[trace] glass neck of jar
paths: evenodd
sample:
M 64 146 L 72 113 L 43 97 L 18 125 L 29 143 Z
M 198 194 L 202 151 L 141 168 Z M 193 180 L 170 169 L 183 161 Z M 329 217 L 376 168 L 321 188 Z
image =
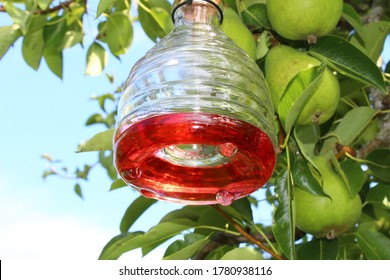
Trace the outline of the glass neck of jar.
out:
M 193 1 L 191 5 L 186 4 L 178 8 L 175 12 L 173 16 L 174 22 L 175 27 L 181 26 L 185 25 L 185 26 L 197 24 L 198 23 L 215 26 L 220 26 L 220 16 L 219 12 L 216 7 L 209 3 L 204 1 Z

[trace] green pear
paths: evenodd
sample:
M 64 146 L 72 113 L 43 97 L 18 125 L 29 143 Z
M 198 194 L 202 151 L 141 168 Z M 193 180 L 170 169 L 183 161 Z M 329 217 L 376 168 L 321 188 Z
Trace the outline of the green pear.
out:
M 336 26 L 343 12 L 343 0 L 283 0 L 267 0 L 267 12 L 269 21 L 276 32 L 287 39 L 294 40 L 305 40 L 307 39 L 312 42 L 315 42 L 317 36 L 322 36 L 331 32 Z
M 362 202 L 358 194 L 351 198 L 345 184 L 340 176 L 333 170 L 331 165 L 325 157 L 320 156 L 313 158 L 323 178 L 323 191 L 330 197 L 316 196 L 311 194 L 297 187 L 294 190 L 296 226 L 303 231 L 313 235 L 318 238 L 325 238 L 332 239 L 345 233 L 352 228 L 359 219 L 361 215 Z
M 283 45 L 278 45 L 270 50 L 266 57 L 265 64 L 265 76 L 270 88 L 271 95 L 275 110 L 277 110 L 279 102 L 282 97 L 289 82 L 301 71 L 320 65 L 320 61 L 304 52 L 299 51 L 291 47 Z M 296 122 L 297 124 L 304 125 L 315 123 L 320 124 L 325 122 L 331 118 L 335 112 L 340 98 L 340 86 L 338 80 L 329 69 L 325 69 L 324 75 L 320 81 L 317 88 L 301 112 Z
M 251 32 L 245 25 L 242 21 L 240 17 L 232 8 L 226 7 L 224 10 L 224 17 L 223 22 L 221 26 L 222 31 L 231 39 L 242 49 L 254 60 L 256 60 L 256 51 L 257 45 L 255 40 Z

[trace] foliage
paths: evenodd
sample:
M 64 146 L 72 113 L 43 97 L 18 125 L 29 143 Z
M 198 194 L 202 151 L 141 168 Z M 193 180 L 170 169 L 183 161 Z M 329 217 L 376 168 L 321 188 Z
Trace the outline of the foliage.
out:
M 267 17 L 265 0 L 231 0 L 224 3 L 237 11 L 257 41 L 257 63 L 263 71 L 264 60 L 269 49 L 280 43 L 302 50 L 322 61 L 321 66 L 300 73 L 292 80 L 284 93 L 280 106 L 278 161 L 273 177 L 262 190 L 266 197 L 264 201 L 258 201 L 256 194 L 236 201 L 229 207 L 211 206 L 184 206 L 162 217 L 159 223 L 145 232 L 132 231 L 132 224 L 151 207 L 159 207 L 153 201 L 143 197 L 135 198 L 125 213 L 118 233 L 103 249 L 99 259 L 116 259 L 128 251 L 141 248 L 144 256 L 166 241 L 171 240 L 163 259 L 261 259 L 265 258 L 288 259 L 390 259 L 390 136 L 389 65 L 376 66 L 386 39 L 390 31 L 390 1 L 381 0 L 377 1 L 356 0 L 344 1 L 344 11 L 336 29 L 331 34 L 318 38 L 314 44 L 303 41 L 289 41 L 276 33 Z M 22 40 L 22 55 L 27 65 L 37 71 L 43 58 L 54 75 L 63 78 L 63 51 L 80 44 L 86 48 L 85 74 L 96 76 L 103 74 L 110 55 L 119 58 L 127 53 L 132 43 L 134 22 L 139 20 L 145 33 L 156 42 L 172 30 L 169 1 L 157 0 L 100 0 L 94 12 L 86 0 L 53 1 L 49 0 L 0 0 L 0 16 L 8 16 L 14 24 L 0 27 L 0 60 L 17 40 Z M 363 203 L 362 215 L 358 223 L 347 233 L 333 240 L 317 239 L 296 229 L 294 213 L 294 188 L 300 188 L 314 195 L 327 196 L 322 190 L 323 181 L 328 179 L 321 176 L 313 158 L 319 154 L 327 157 L 333 168 L 343 180 L 351 197 L 359 195 Z M 111 190 L 118 190 L 126 185 L 118 178 L 113 163 L 111 141 L 116 115 L 116 105 L 121 89 L 120 85 L 114 92 L 95 97 L 100 110 L 88 118 L 85 125 L 103 125 L 106 129 L 78 147 L 79 152 L 95 151 L 98 155 L 97 162 L 72 171 L 65 167 L 58 167 L 59 163 L 47 155 L 43 156 L 53 166 L 42 176 L 56 175 L 75 180 L 75 192 L 82 197 L 82 181 L 87 180 L 91 169 L 100 164 L 112 180 Z M 341 98 L 335 114 L 327 123 L 298 126 L 295 122 L 303 106 L 310 101 L 311 94 L 322 74 L 324 67 L 329 67 L 336 74 L 341 88 Z M 254 211 L 259 211 L 263 203 L 270 204 L 274 210 L 272 224 L 259 224 L 253 217 Z M 84 46 L 85 24 L 95 24 L 96 33 L 89 46 Z M 379 125 L 379 130 L 368 129 L 374 123 Z M 304 83 L 299 79 L 304 77 Z

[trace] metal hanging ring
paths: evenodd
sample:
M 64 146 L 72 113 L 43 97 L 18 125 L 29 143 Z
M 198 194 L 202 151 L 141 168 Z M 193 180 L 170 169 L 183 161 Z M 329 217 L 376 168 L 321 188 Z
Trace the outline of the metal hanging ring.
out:
M 172 22 L 174 22 L 174 15 L 177 10 L 181 7 L 185 5 L 191 5 L 193 4 L 193 0 L 185 0 L 176 5 L 173 9 L 171 14 L 172 18 Z M 221 25 L 223 21 L 223 11 L 219 5 L 212 0 L 202 0 L 214 6 L 218 11 L 220 18 L 219 16 L 219 21 Z

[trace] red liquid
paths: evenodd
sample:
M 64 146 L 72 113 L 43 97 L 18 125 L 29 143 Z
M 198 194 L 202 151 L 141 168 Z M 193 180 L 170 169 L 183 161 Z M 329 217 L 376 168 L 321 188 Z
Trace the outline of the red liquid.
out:
M 217 203 L 228 205 L 236 199 L 246 196 L 263 186 L 272 175 L 275 163 L 275 151 L 271 141 L 265 133 L 253 125 L 228 117 L 214 114 L 178 113 L 148 118 L 130 126 L 123 126 L 118 129 L 115 141 L 115 164 L 119 173 L 126 182 L 136 188 L 145 196 L 163 200 L 188 204 L 213 204 Z M 223 159 L 222 163 L 212 166 L 192 166 L 180 165 L 163 157 L 164 149 L 172 145 L 182 144 L 199 144 L 215 146 L 218 156 Z

